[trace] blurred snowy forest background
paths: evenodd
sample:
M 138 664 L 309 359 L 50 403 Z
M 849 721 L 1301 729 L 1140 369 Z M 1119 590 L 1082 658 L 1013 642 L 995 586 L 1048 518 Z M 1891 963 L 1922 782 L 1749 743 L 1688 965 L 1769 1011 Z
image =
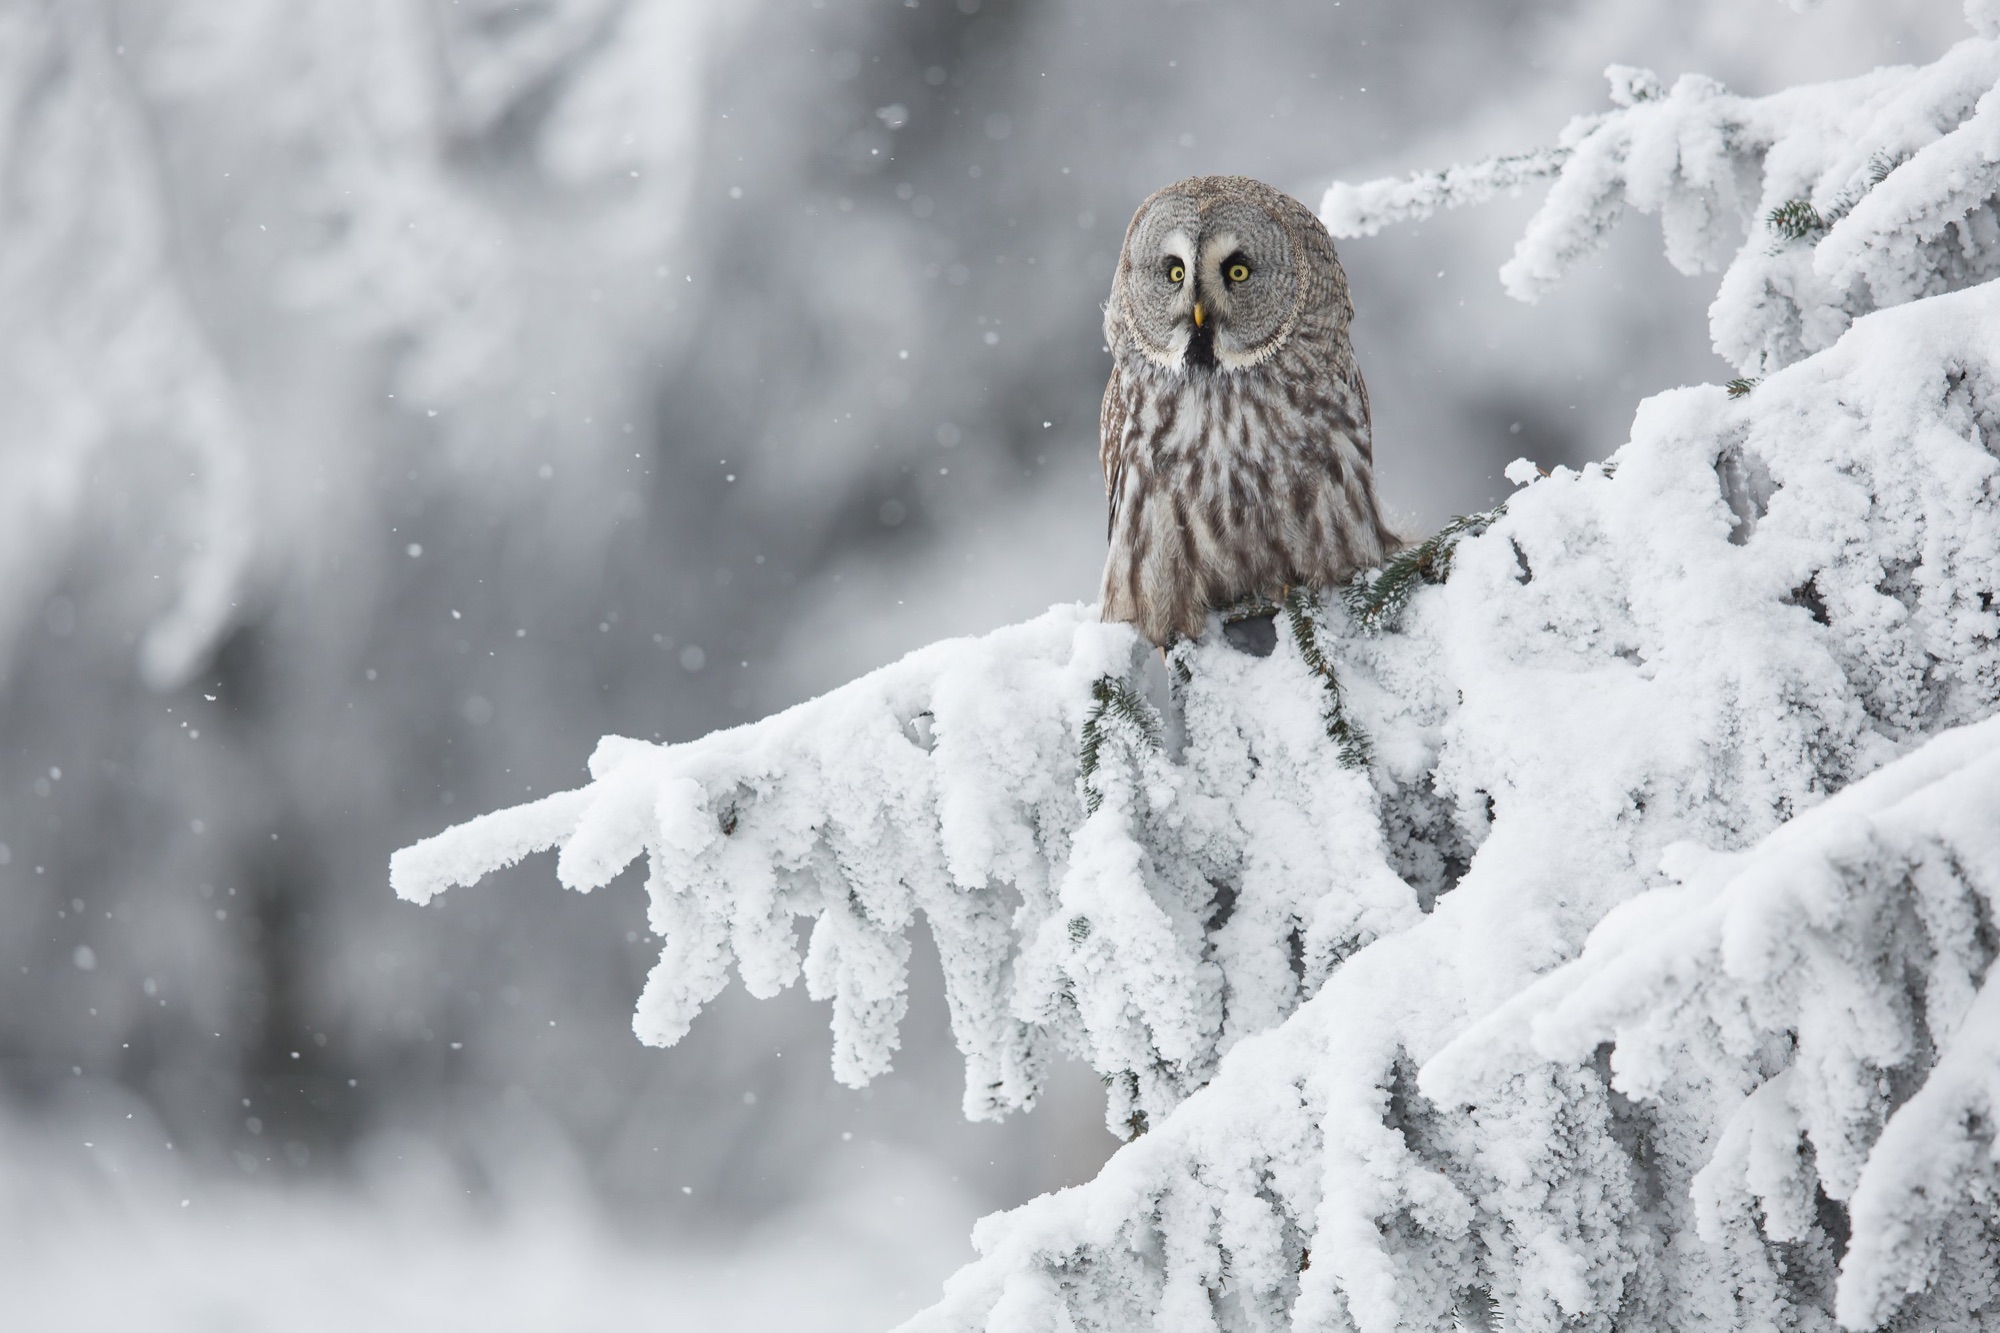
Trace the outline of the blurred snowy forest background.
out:
M 144 1308 L 149 1327 L 350 1326 L 357 1313 L 446 1327 L 871 1327 L 913 1311 L 963 1258 L 971 1217 L 1090 1175 L 1111 1149 L 1091 1076 L 1073 1072 L 1040 1110 L 1001 1126 L 965 1124 L 943 1007 L 919 989 L 897 1074 L 858 1094 L 829 1079 L 822 1007 L 724 1001 L 670 1052 L 640 1047 L 628 1019 L 652 956 L 637 895 L 551 896 L 536 863 L 419 913 L 388 894 L 388 852 L 468 815 L 568 785 L 600 733 L 680 740 L 782 708 L 942 635 L 986 629 L 1094 592 L 1103 529 L 1094 422 L 1106 368 L 1097 323 L 1126 218 L 1151 189 L 1195 172 L 1252 173 L 1316 204 L 1325 185 L 1533 147 L 1605 100 L 1606 63 L 1708 73 L 1747 94 L 1934 56 L 1965 32 L 1958 0 L 1698 0 L 1273 0 L 1226 4 L 1097 0 L 0 0 L 0 1034 L 1 1297 L 86 1328 Z M 1538 307 L 1509 302 L 1495 281 L 1532 198 L 1344 244 L 1385 498 L 1415 532 L 1499 497 L 1509 459 L 1577 463 L 1610 452 L 1647 393 L 1730 373 L 1706 348 L 1706 284 L 1674 274 L 1643 223 Z M 133 1257 L 124 1287 L 83 1281 L 106 1243 Z M 607 1216 L 648 1243 L 596 1239 Z

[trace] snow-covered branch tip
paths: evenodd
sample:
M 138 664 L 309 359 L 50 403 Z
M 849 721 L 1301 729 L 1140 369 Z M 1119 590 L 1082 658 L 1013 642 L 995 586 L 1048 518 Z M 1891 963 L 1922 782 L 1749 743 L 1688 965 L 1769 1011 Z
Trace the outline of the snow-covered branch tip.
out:
M 1660 215 L 1667 258 L 1685 274 L 1727 268 L 1710 315 L 1715 349 L 1748 377 L 1766 374 L 1829 346 L 1860 315 L 2000 276 L 2000 220 L 1991 175 L 2000 140 L 2000 42 L 1983 29 L 1930 66 L 1881 68 L 1863 76 L 1751 98 L 1732 94 L 1712 80 L 1689 74 L 1667 87 L 1652 73 L 1616 65 L 1607 70 L 1615 109 L 1571 122 L 1554 147 L 1426 175 L 1331 186 L 1320 211 L 1335 236 L 1363 236 L 1552 176 L 1550 191 L 1499 274 L 1509 294 L 1531 302 L 1553 288 L 1576 263 L 1599 249 L 1628 210 Z
M 1558 146 L 1392 179 L 1380 179 L 1356 185 L 1335 181 L 1323 197 L 1320 215 L 1334 236 L 1341 238 L 1370 236 L 1393 224 L 1425 220 L 1439 211 L 1487 202 L 1498 195 L 1517 193 L 1529 183 L 1554 177 L 1571 154 L 1569 148 Z

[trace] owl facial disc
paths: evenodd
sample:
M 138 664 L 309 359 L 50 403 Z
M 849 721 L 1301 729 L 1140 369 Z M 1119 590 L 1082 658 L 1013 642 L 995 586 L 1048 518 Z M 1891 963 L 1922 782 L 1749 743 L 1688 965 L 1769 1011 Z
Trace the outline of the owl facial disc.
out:
M 1239 370 L 1261 363 L 1273 353 L 1295 323 L 1301 298 L 1296 249 L 1285 222 L 1256 200 L 1170 186 L 1143 206 L 1130 227 L 1114 297 L 1124 305 L 1121 313 L 1140 353 L 1163 370 Z

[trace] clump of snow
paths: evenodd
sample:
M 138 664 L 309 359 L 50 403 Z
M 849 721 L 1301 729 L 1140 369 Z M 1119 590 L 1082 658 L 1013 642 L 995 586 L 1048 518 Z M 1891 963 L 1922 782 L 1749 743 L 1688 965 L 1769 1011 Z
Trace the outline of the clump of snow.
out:
M 1743 100 L 1704 80 L 1614 70 L 1616 110 L 1564 137 L 1558 178 L 1508 274 L 1524 295 L 1553 280 L 1629 206 L 1660 213 L 1677 264 L 1728 268 L 1712 316 L 1718 342 L 1762 382 L 1679 389 L 1641 404 L 1629 441 L 1601 466 L 1508 470 L 1522 490 L 1460 533 L 1444 582 L 1416 586 L 1388 632 L 1366 633 L 1333 597 L 1315 611 L 1316 653 L 1289 639 L 1261 660 L 1211 639 L 1171 659 L 1186 674 L 1165 717 L 1143 698 L 1140 644 L 1076 606 L 980 639 L 943 643 L 777 718 L 679 747 L 606 740 L 586 788 L 465 825 L 397 856 L 396 889 L 417 901 L 548 845 L 572 888 L 594 888 L 643 855 L 664 955 L 639 1005 L 641 1036 L 672 1041 L 736 969 L 757 994 L 805 978 L 834 1008 L 836 1073 L 857 1082 L 888 1066 L 916 909 L 938 938 L 975 1116 L 1029 1103 L 1051 1048 L 1079 1052 L 1107 1078 L 1113 1127 L 1145 1131 L 1092 1182 L 981 1223 L 976 1262 L 911 1329 L 1315 1328 L 1518 1327 L 1523 1329 L 1976 1327 L 2000 1307 L 2000 1179 L 1993 1164 L 2000 1049 L 1985 977 L 2000 946 L 2000 454 L 2000 296 L 1992 231 L 2000 154 L 1989 150 L 2000 44 L 1982 36 L 1929 66 Z M 1443 190 L 1346 196 L 1349 219 L 1451 199 Z M 802 960 L 791 922 L 817 921 Z M 1368 745 L 1338 744 L 1330 716 Z

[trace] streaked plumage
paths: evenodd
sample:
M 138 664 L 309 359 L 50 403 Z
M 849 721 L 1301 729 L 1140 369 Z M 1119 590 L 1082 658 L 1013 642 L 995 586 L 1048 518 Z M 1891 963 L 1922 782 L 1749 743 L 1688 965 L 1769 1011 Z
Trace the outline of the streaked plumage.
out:
M 1142 203 L 1128 231 L 1104 320 L 1114 368 L 1101 409 L 1101 457 L 1110 505 L 1109 550 L 1102 585 L 1102 615 L 1108 621 L 1130 621 L 1155 645 L 1202 632 L 1208 612 L 1255 596 L 1276 600 L 1288 586 L 1330 587 L 1381 561 L 1396 542 L 1382 522 L 1373 489 L 1369 405 L 1347 334 L 1352 312 L 1346 280 L 1325 227 L 1300 202 L 1245 177 L 1198 177 L 1169 186 Z

